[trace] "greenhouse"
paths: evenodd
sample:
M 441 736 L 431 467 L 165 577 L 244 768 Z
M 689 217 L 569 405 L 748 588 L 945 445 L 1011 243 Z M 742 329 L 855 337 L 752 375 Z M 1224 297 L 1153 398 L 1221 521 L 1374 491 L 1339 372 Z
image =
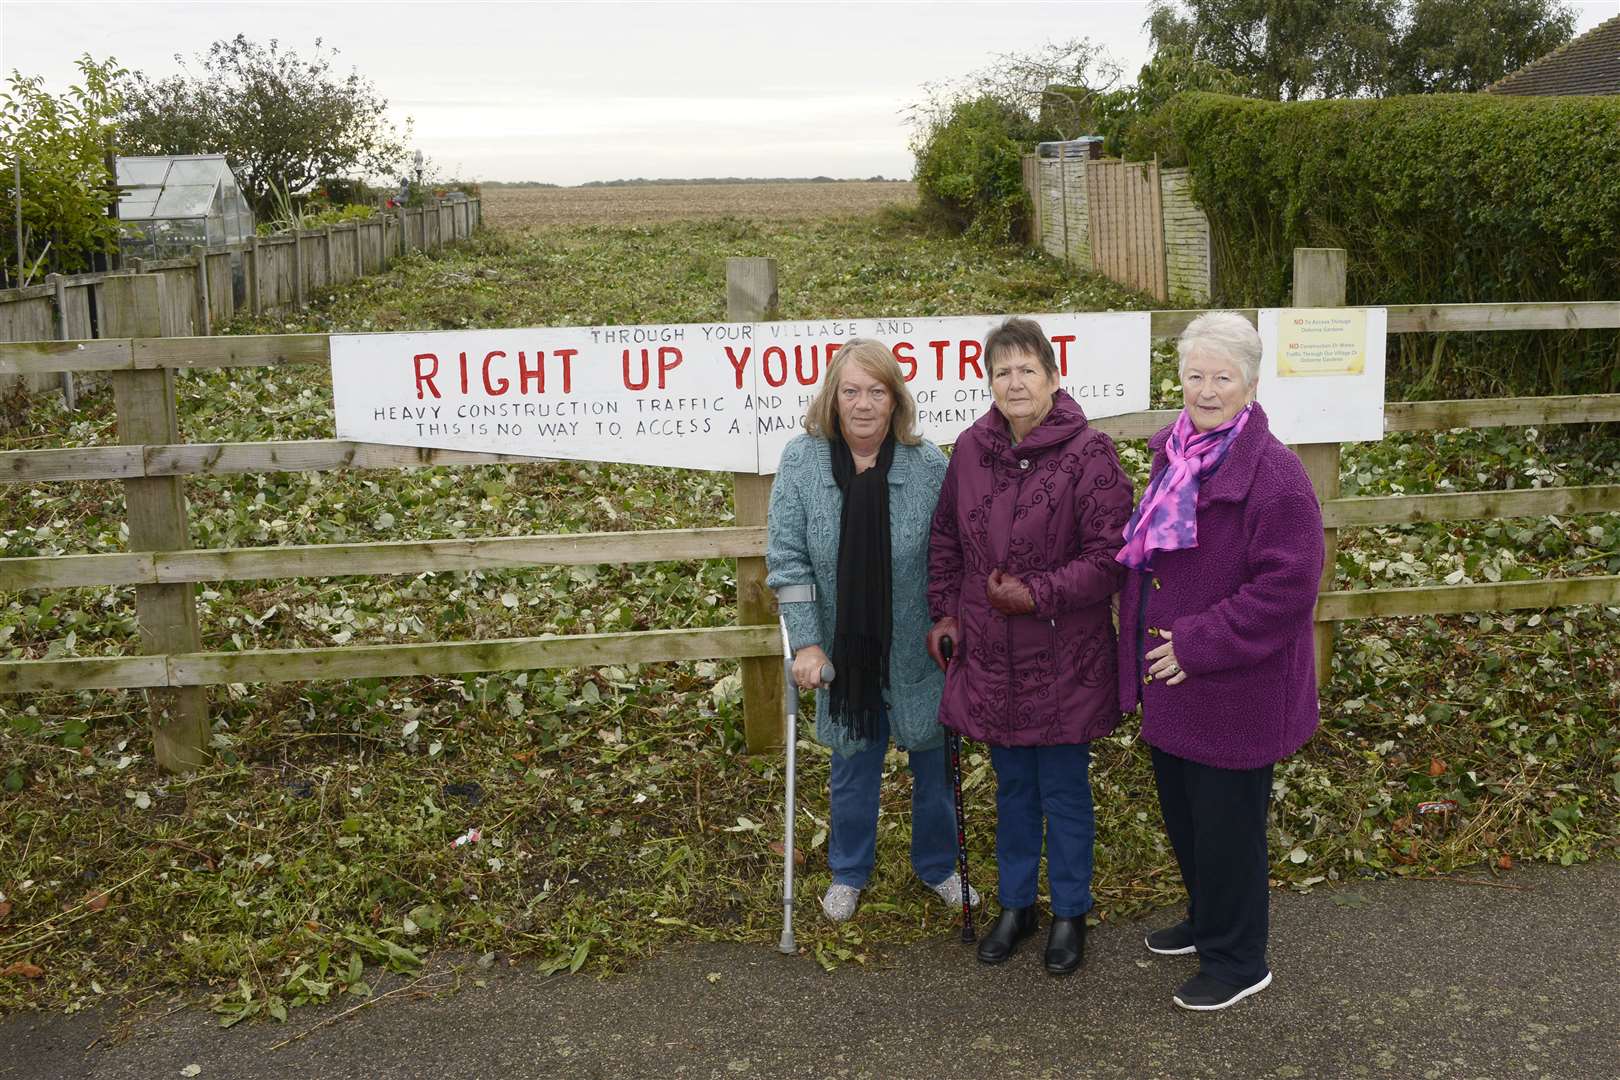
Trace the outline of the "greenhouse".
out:
M 224 155 L 118 157 L 116 164 L 116 181 L 121 191 L 117 214 L 124 224 L 119 251 L 126 258 L 166 259 L 189 256 L 194 245 L 215 249 L 246 240 L 255 233 L 253 214 Z

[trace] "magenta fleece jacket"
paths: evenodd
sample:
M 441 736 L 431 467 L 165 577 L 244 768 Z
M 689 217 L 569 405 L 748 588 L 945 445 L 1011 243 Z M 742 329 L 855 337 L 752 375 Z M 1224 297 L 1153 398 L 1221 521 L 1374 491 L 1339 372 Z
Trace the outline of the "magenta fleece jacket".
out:
M 930 532 L 928 597 L 931 617 L 957 616 L 962 636 L 947 674 L 940 710 L 940 724 L 992 745 L 1014 747 L 1084 743 L 1113 731 L 1121 717 L 1115 692 L 1117 659 L 1110 603 L 1124 578 L 1124 567 L 1115 560 L 1132 503 L 1132 488 L 1109 437 L 1090 426 L 1078 404 L 1060 389 L 1046 418 L 1015 447 L 1004 418 L 994 406 L 959 438 L 947 470 Z M 1008 617 L 987 602 L 987 578 L 998 567 L 1022 580 L 1034 596 L 1034 613 Z
M 1216 472 L 1202 483 L 1197 500 L 1197 548 L 1154 554 L 1149 572 L 1132 571 L 1121 594 L 1119 689 L 1122 710 L 1142 709 L 1142 739 L 1149 744 L 1179 757 L 1218 768 L 1249 769 L 1276 762 L 1299 750 L 1319 724 L 1312 620 L 1324 557 L 1321 509 L 1298 457 L 1273 436 L 1259 404 Z M 1143 653 L 1163 643 L 1158 631 L 1171 631 L 1176 659 L 1189 678 L 1175 686 L 1144 682 Z M 1167 426 L 1150 440 L 1155 476 L 1166 466 Z

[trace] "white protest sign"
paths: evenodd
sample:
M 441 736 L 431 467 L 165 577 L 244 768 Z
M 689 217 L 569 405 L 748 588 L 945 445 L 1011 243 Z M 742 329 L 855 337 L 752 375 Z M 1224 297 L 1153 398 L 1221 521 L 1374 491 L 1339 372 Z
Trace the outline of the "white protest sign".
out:
M 729 333 L 742 337 L 752 330 L 748 324 L 686 324 L 678 325 L 484 330 L 331 336 L 334 405 L 338 437 L 360 441 L 531 456 L 750 472 L 756 470 L 755 422 L 749 410 L 751 379 L 738 386 L 721 345 Z
M 844 320 L 456 331 L 331 336 L 334 401 L 338 437 L 358 441 L 579 460 L 591 460 L 771 474 L 787 441 L 802 430 L 803 417 L 837 348 L 853 337 L 877 338 L 892 347 L 918 404 L 921 432 L 936 443 L 951 444 L 991 403 L 981 341 L 1002 316 Z M 1062 384 L 1091 417 L 1145 410 L 1149 402 L 1150 317 L 1145 312 L 1034 315 L 1052 341 Z
M 1384 433 L 1385 355 L 1387 312 L 1382 308 L 1263 309 L 1259 312 L 1258 326 L 1264 348 L 1257 397 L 1266 410 L 1273 433 L 1282 441 L 1296 444 L 1334 442 L 1379 441 Z
M 826 360 L 850 337 L 874 338 L 892 348 L 918 408 L 920 433 L 933 442 L 948 446 L 987 410 L 992 401 L 981 343 L 1006 316 L 968 316 L 935 318 L 897 318 L 757 323 L 755 327 L 756 391 L 760 420 L 760 473 L 773 472 L 785 444 L 801 431 L 804 414 L 819 387 Z M 1150 315 L 1143 313 L 1038 314 L 1033 317 L 1052 342 L 1062 384 L 1090 418 L 1144 410 L 1149 404 Z

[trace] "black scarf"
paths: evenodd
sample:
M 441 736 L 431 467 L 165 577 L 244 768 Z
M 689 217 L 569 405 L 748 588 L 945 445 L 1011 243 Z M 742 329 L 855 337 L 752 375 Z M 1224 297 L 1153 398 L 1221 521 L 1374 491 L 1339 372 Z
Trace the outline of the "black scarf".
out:
M 851 451 L 841 437 L 830 440 L 833 477 L 843 494 L 837 576 L 837 622 L 830 655 L 836 674 L 830 687 L 829 716 L 857 740 L 875 739 L 889 681 L 889 655 L 892 636 L 892 572 L 888 474 L 896 451 L 893 432 L 885 438 L 874 466 L 857 474 Z

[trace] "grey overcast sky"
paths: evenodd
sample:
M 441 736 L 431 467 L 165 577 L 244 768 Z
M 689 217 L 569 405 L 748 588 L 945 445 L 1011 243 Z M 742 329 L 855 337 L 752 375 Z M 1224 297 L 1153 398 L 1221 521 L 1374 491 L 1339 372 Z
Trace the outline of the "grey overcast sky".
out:
M 85 52 L 159 77 L 176 71 L 175 53 L 191 56 L 238 32 L 306 51 L 317 37 L 338 50 L 340 70 L 353 66 L 376 83 L 396 120 L 414 119 L 415 143 L 449 175 L 482 180 L 540 180 L 566 184 L 625 177 L 765 176 L 908 177 L 912 168 L 902 110 L 921 96 L 926 82 L 958 77 L 985 65 L 997 53 L 1032 50 L 1048 42 L 1086 35 L 1107 49 L 1130 79 L 1147 56 L 1146 0 L 1075 0 L 1071 2 L 844 3 L 818 2 L 362 3 L 89 3 L 0 1 L 0 68 L 41 76 L 56 90 L 72 82 L 74 59 Z M 1620 12 L 1620 0 L 1576 2 L 1581 32 Z

